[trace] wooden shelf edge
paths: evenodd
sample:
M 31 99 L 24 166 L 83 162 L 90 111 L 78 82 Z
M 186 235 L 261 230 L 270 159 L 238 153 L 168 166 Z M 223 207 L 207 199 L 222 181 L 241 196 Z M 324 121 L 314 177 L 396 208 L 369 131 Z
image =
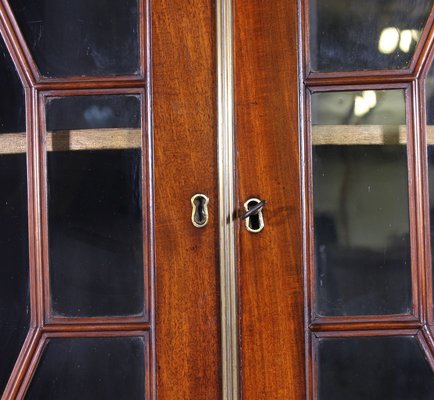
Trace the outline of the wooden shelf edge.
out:
M 77 130 L 48 132 L 46 136 L 46 148 L 48 152 L 55 151 L 114 150 L 141 148 L 141 129 L 89 129 L 87 130 Z M 6 133 L 0 135 L 0 154 L 18 154 L 26 152 L 26 133 Z
M 90 129 L 48 132 L 46 136 L 46 151 L 83 151 L 114 150 L 141 148 L 141 129 L 110 128 L 103 129 Z M 403 145 L 407 143 L 407 127 L 403 125 L 313 125 L 312 130 L 312 145 Z M 0 154 L 15 154 L 26 153 L 26 133 L 2 133 L 0 137 Z M 434 144 L 434 126 L 427 126 L 426 131 L 428 145 Z
M 402 145 L 407 143 L 407 127 L 404 125 L 314 125 L 312 128 L 312 141 L 313 145 L 395 145 L 400 144 Z M 430 132 L 434 135 L 434 129 Z M 431 134 L 433 141 L 434 136 Z

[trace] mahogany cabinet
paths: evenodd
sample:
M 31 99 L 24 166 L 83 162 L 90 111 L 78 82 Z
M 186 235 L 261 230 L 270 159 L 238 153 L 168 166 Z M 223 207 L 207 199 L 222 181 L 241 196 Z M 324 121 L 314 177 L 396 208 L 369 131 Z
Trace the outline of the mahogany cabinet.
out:
M 433 2 L 429 0 L 260 0 L 255 2 L 246 0 L 0 0 L 0 390 L 2 399 L 127 399 L 324 400 L 403 399 L 425 400 L 434 398 L 434 325 L 431 242 L 434 187 L 434 51 Z

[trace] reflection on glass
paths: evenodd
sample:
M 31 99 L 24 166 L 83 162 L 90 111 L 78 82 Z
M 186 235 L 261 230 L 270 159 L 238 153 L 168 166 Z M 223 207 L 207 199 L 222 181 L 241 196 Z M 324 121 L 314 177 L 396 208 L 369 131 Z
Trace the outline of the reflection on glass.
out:
M 432 266 L 434 261 L 434 67 L 431 66 L 426 82 L 426 106 L 427 108 L 426 113 L 427 117 L 426 136 L 428 151 L 428 167 L 429 189 L 430 222 L 431 250 Z M 433 272 L 432 273 L 434 279 L 434 268 L 432 268 Z M 433 286 L 433 296 L 434 294 L 434 284 Z
M 141 101 L 138 95 L 102 95 L 98 96 L 78 96 L 59 98 L 50 98 L 47 103 L 47 164 L 50 279 L 53 312 L 58 315 L 81 317 L 139 315 L 143 313 L 144 294 L 141 172 Z
M 1 356 L 0 369 L 0 397 L 4 390 L 28 331 L 30 319 L 29 288 L 28 224 L 27 203 L 26 153 L 25 100 L 24 91 L 17 73 L 3 41 L 0 36 L 0 213 L 0 252 L 1 256 L 0 269 L 0 352 Z
M 28 46 L 42 75 L 49 77 L 58 77 L 88 75 L 114 75 L 137 74 L 140 66 L 139 55 L 140 44 L 139 35 L 139 0 L 100 0 L 96 1 L 82 0 L 42 0 L 38 1 L 18 0 L 9 0 L 10 4 Z
M 313 181 L 315 248 L 316 313 L 324 316 L 405 314 L 411 312 L 411 280 L 406 143 L 405 108 L 404 92 L 400 90 L 384 91 L 340 92 L 317 93 L 312 96 Z
M 431 0 L 392 0 L 388 1 L 368 0 L 363 1 L 353 0 L 309 0 L 309 7 L 311 68 L 315 71 L 339 71 L 389 69 L 400 69 L 408 67 L 410 63 L 420 36 L 433 4 Z
M 401 337 L 363 337 L 319 339 L 318 354 L 318 400 L 365 400 L 369 399 L 394 400 L 432 400 L 434 391 L 434 375 L 417 340 L 409 335 Z
M 110 400 L 143 400 L 145 396 L 144 380 L 145 374 L 145 350 L 143 337 L 124 337 L 122 338 L 81 338 L 51 339 L 45 348 L 37 369 L 25 398 L 29 400 L 78 400 L 95 400 L 99 399 Z

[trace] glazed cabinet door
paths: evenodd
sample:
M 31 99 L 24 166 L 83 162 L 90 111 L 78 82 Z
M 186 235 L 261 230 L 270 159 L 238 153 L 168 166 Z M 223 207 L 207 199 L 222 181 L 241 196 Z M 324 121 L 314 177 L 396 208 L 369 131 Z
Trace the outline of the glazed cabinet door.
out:
M 220 310 L 219 305 L 217 204 L 215 28 L 216 5 L 212 2 L 158 1 L 137 0 L 115 1 L 13 0 L 0 2 L 0 193 L 1 247 L 0 284 L 0 391 L 3 399 L 221 399 Z M 192 197 L 199 192 L 212 200 L 207 204 L 196 204 L 200 209 L 192 221 Z
M 424 400 L 434 397 L 433 285 L 431 240 L 432 230 L 433 99 L 434 17 L 432 0 L 347 1 L 331 0 L 270 1 L 100 0 L 0 0 L 0 222 L 0 353 L 0 388 L 3 399 L 290 399 L 347 400 L 381 399 Z
M 243 398 L 248 399 L 316 399 L 321 400 L 410 399 L 425 400 L 434 398 L 432 246 L 432 155 L 433 85 L 433 1 L 363 1 L 306 0 L 299 2 L 297 17 L 294 2 L 279 1 L 260 5 L 237 2 L 235 46 L 236 86 L 240 198 L 254 197 L 268 200 L 262 211 L 265 224 L 263 231 L 254 236 L 246 230 L 240 231 L 241 329 Z M 295 93 L 298 72 L 298 109 Z

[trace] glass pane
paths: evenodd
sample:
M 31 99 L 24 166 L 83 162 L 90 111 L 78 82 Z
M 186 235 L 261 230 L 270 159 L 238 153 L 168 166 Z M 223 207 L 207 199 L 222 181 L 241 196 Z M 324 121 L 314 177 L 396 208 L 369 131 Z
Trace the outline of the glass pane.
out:
M 73 0 L 41 0 L 37 1 L 19 0 L 10 0 L 9 2 L 28 46 L 42 75 L 49 77 L 58 77 L 88 75 L 110 75 L 137 74 L 140 68 L 139 51 L 140 47 L 139 30 L 139 5 L 138 0 Z
M 314 200 L 316 313 L 325 316 L 354 315 L 377 315 L 411 313 L 411 280 L 406 143 L 405 108 L 404 92 L 400 90 L 384 91 L 342 92 L 316 93 L 312 96 L 313 184 Z
M 427 108 L 426 113 L 427 117 L 426 136 L 428 155 L 428 167 L 429 189 L 430 222 L 431 246 L 431 261 L 433 266 L 434 260 L 434 68 L 431 66 L 426 82 L 426 106 Z M 433 280 L 434 283 L 434 268 L 432 268 Z M 433 286 L 433 296 L 434 294 L 434 284 Z
M 79 96 L 49 99 L 47 103 L 47 151 L 48 206 L 50 273 L 52 307 L 55 314 L 80 317 L 138 315 L 143 313 L 144 296 L 141 169 L 141 101 L 138 95 L 104 95 L 100 96 Z
M 143 400 L 145 396 L 145 356 L 144 339 L 139 337 L 126 337 L 124 338 L 79 338 L 51 339 L 45 349 L 25 398 L 31 400 L 95 400 L 99 399 L 110 400 Z
M 401 337 L 366 337 L 319 339 L 318 354 L 318 384 L 319 400 L 381 400 L 432 400 L 434 391 L 434 374 L 426 359 L 423 351 L 415 338 L 408 336 Z
M 0 237 L 0 252 L 1 256 L 0 271 L 0 352 L 1 356 L 0 369 L 0 397 L 6 385 L 28 331 L 30 318 L 29 289 L 28 221 L 27 200 L 26 154 L 25 101 L 24 91 L 17 73 L 3 41 L 0 36 L 0 189 L 0 220 L 1 224 Z
M 432 5 L 432 0 L 391 0 L 387 1 L 371 0 L 360 1 L 356 0 L 310 0 L 309 5 L 311 68 L 315 71 L 341 71 L 385 69 L 402 69 L 408 67 L 410 63 Z

